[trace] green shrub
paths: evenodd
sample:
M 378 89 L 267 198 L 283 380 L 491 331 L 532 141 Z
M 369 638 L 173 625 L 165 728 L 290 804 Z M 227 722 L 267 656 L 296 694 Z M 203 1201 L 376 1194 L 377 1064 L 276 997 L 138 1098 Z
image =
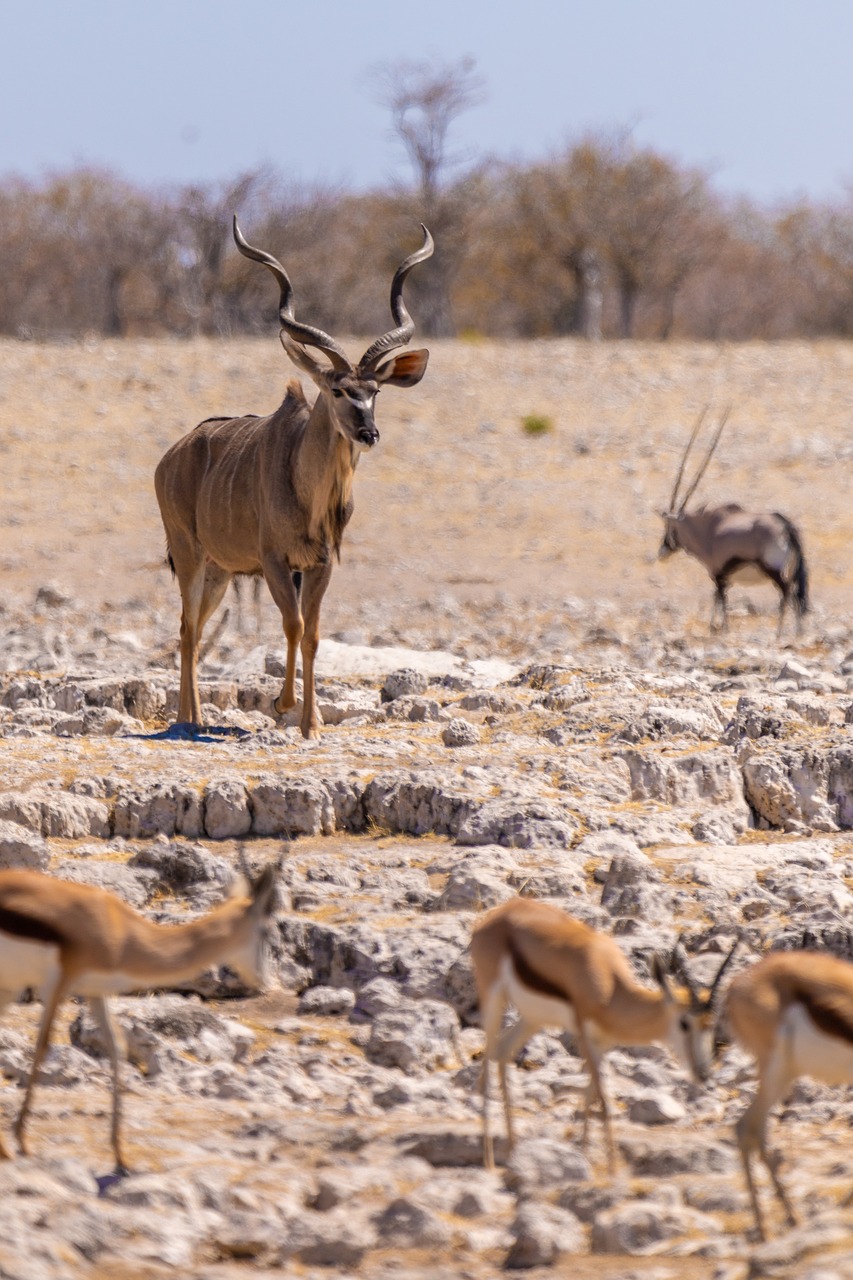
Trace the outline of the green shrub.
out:
M 521 424 L 524 431 L 527 435 L 536 436 L 551 433 L 554 428 L 553 420 L 548 416 L 540 414 L 529 414 L 521 418 Z

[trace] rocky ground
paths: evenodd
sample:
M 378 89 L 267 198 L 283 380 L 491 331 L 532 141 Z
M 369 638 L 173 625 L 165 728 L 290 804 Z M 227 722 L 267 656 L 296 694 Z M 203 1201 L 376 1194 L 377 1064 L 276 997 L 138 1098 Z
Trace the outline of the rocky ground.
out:
M 555 1034 L 536 1035 L 512 1073 L 522 1141 L 494 1174 L 480 1168 L 479 1029 L 466 942 L 481 911 L 518 893 L 550 900 L 618 938 L 639 972 L 682 931 L 696 973 L 711 973 L 739 930 L 744 965 L 770 946 L 812 944 L 849 955 L 853 873 L 853 637 L 846 495 L 853 355 L 846 347 L 669 348 L 439 344 L 421 390 L 382 400 L 380 444 L 356 477 L 357 514 L 326 604 L 319 667 L 323 737 L 310 744 L 271 711 L 283 668 L 273 607 L 254 620 L 248 591 L 210 635 L 201 681 L 210 732 L 191 738 L 169 730 L 176 711 L 177 596 L 165 570 L 150 476 L 159 451 L 206 413 L 273 406 L 256 369 L 277 356 L 262 344 L 93 344 L 77 347 L 0 346 L 0 447 L 8 475 L 0 566 L 0 866 L 29 866 L 109 888 L 161 921 L 208 910 L 230 887 L 241 847 L 254 866 L 285 852 L 273 991 L 253 997 L 226 971 L 202 975 L 186 990 L 116 1000 L 129 1046 L 125 1129 L 134 1175 L 109 1183 L 109 1069 L 85 1006 L 68 1005 L 35 1098 L 31 1156 L 0 1165 L 0 1277 L 18 1280 L 181 1276 L 226 1280 L 279 1268 L 298 1276 L 489 1277 L 505 1267 L 539 1277 L 569 1267 L 580 1277 L 820 1277 L 852 1275 L 848 1094 L 801 1081 L 772 1124 L 805 1225 L 787 1232 L 765 1189 L 774 1239 L 755 1242 L 732 1129 L 753 1088 L 749 1059 L 728 1048 L 709 1089 L 694 1088 L 662 1049 L 613 1051 L 607 1060 L 620 1168 L 608 1178 L 599 1128 L 586 1154 L 577 1149 L 582 1062 Z M 730 636 L 708 637 L 710 586 L 694 562 L 651 563 L 682 440 L 702 403 L 733 399 L 738 422 L 707 479 L 707 493 L 781 508 L 803 529 L 816 606 L 801 636 L 776 643 L 772 590 L 736 595 Z M 40 1006 L 21 1002 L 0 1023 L 1 1116 L 7 1134 L 26 1072 Z M 529 439 L 518 419 L 533 410 L 553 415 L 553 432 Z

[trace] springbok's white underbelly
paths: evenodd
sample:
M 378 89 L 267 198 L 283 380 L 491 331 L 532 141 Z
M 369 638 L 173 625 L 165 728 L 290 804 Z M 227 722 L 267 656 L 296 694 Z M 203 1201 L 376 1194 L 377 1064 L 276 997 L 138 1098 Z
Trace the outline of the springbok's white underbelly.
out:
M 501 965 L 500 978 L 508 999 L 515 1007 L 523 1019 L 536 1024 L 540 1027 L 557 1027 L 577 1035 L 577 1023 L 573 1008 L 568 1001 L 546 995 L 527 986 L 516 973 L 510 957 L 506 956 Z
M 118 971 L 106 973 L 84 973 L 73 984 L 73 994 L 87 997 L 92 996 L 106 996 L 131 993 L 163 983 L 163 977 L 152 974 L 148 981 L 142 976 L 128 974 Z
M 50 988 L 58 979 L 60 968 L 59 946 L 48 942 L 23 940 L 0 930 L 0 991 L 8 992 L 16 997 L 30 987 L 40 992 Z
M 796 1075 L 808 1075 L 827 1084 L 853 1083 L 853 1044 L 845 1039 L 822 1032 L 814 1024 L 801 1004 L 793 1004 L 786 1015 L 780 1043 L 790 1056 L 789 1060 Z

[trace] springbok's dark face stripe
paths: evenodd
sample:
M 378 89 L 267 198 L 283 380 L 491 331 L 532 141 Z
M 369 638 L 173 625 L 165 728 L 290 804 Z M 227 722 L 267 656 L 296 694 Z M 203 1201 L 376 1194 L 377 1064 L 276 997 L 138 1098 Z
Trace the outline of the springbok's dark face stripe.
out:
M 534 969 L 513 944 L 511 938 L 508 942 L 508 948 L 513 965 L 518 976 L 522 983 L 530 989 L 538 992 L 543 995 L 571 1004 L 571 1000 L 567 993 L 549 978 Z
M 0 906 L 0 932 L 10 935 L 23 941 L 38 942 L 43 942 L 60 945 L 64 942 L 62 935 L 52 926 L 25 914 Z
M 795 990 L 793 994 L 793 1000 L 802 1004 L 811 1020 L 820 1031 L 837 1039 L 853 1044 L 853 1022 L 839 1009 L 821 1001 L 820 996 L 811 991 Z

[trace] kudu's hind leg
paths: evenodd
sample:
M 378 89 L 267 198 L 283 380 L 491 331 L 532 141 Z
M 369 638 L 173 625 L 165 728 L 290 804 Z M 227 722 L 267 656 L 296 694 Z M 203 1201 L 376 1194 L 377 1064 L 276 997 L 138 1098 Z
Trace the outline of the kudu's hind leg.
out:
M 177 557 L 173 549 L 173 556 L 179 580 L 182 604 L 180 631 L 180 680 L 178 721 L 182 723 L 200 723 L 201 715 L 197 678 L 198 647 L 199 643 L 198 621 L 204 586 L 204 559 Z
M 193 565 L 190 571 L 180 574 L 182 613 L 180 632 L 181 669 L 178 718 L 180 722 L 202 724 L 201 705 L 198 684 L 198 658 L 201 635 L 205 624 L 221 601 L 232 575 L 214 563 L 201 560 Z

